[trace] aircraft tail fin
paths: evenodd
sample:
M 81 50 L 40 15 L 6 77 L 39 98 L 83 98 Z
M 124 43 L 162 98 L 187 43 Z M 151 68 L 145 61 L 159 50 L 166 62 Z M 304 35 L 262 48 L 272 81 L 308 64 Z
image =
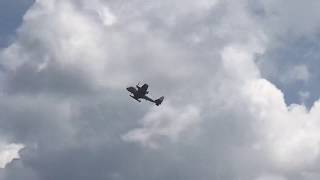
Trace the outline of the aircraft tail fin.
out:
M 160 97 L 159 99 L 155 100 L 155 104 L 158 106 L 163 102 L 164 98 L 164 96 Z

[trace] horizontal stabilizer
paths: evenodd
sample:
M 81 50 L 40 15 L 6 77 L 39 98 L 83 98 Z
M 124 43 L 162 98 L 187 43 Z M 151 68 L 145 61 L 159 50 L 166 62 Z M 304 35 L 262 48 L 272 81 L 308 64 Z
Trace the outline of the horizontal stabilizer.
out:
M 159 99 L 155 100 L 155 104 L 158 106 L 163 102 L 164 98 L 164 96 L 160 97 Z

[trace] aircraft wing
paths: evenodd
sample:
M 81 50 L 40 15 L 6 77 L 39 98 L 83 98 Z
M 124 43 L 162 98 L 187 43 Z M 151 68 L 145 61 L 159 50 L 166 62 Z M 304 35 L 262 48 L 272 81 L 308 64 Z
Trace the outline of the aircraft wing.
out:
M 145 84 L 140 88 L 139 89 L 139 94 L 143 94 L 144 95 L 149 94 L 147 93 L 148 85 L 149 84 Z
M 133 87 L 128 87 L 127 90 L 133 94 L 136 94 L 137 90 Z

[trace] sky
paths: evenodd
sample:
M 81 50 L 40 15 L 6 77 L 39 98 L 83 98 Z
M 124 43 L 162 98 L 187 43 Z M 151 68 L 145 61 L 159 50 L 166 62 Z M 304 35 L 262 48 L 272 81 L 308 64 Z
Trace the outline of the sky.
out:
M 89 179 L 102 180 L 195 180 L 219 179 L 224 180 L 318 180 L 320 176 L 320 140 L 319 61 L 320 0 L 196 0 L 165 0 L 159 1 L 147 0 L 1 0 L 0 6 L 0 180 L 30 179 L 35 180 L 85 180 Z M 165 96 L 163 104 L 156 106 L 148 102 L 138 103 L 129 97 L 126 87 L 139 83 L 149 83 L 150 95 L 154 98 Z

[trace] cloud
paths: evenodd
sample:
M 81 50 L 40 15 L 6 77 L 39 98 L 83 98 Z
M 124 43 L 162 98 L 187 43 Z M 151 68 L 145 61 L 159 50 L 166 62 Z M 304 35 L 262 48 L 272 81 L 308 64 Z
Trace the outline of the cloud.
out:
M 271 36 L 279 37 L 288 36 L 292 37 L 297 36 L 299 37 L 304 36 L 313 36 L 319 28 L 319 13 L 317 9 L 320 5 L 318 1 L 314 0 L 309 0 L 306 2 L 302 2 L 298 0 L 291 1 L 289 2 L 285 0 L 275 1 L 277 0 L 272 0 L 270 1 L 259 1 L 252 3 L 253 10 L 259 15 L 258 20 L 263 24 L 266 31 Z
M 181 179 L 286 179 L 303 177 L 304 172 L 316 174 L 319 155 L 319 101 L 308 110 L 303 104 L 286 105 L 282 91 L 264 76 L 256 61 L 276 43 L 275 36 L 285 36 L 283 28 L 297 27 L 296 22 L 285 13 L 297 7 L 295 2 L 283 12 L 278 10 L 285 1 L 258 2 L 255 6 L 260 8 L 262 15 L 252 9 L 252 2 L 246 0 L 234 1 L 230 0 L 220 1 L 148 1 L 134 0 L 129 2 L 96 0 L 92 2 L 68 0 L 37 0 L 25 15 L 23 24 L 18 30 L 18 37 L 11 45 L 0 52 L 1 78 L 0 127 L 2 136 L 20 143 L 26 147 L 19 162 L 14 162 L 5 168 L 3 177 L 7 180 L 25 176 L 35 179 Z M 147 103 L 137 104 L 128 97 L 124 87 L 137 83 L 141 80 L 150 84 L 150 93 L 156 97 L 164 95 L 165 101 L 159 108 Z M 308 66 L 301 65 L 288 72 L 288 80 L 308 81 L 311 76 Z M 303 35 L 316 29 L 316 25 L 310 28 L 298 29 L 294 34 Z M 285 27 L 274 21 L 274 11 L 280 19 Z
M 318 112 L 318 103 L 315 104 L 309 113 L 303 105 L 292 105 L 288 107 L 285 105 L 282 92 L 278 90 L 266 80 L 259 80 L 248 83 L 250 84 L 244 88 L 251 106 L 249 106 L 256 121 L 256 126 L 258 133 L 262 138 L 258 146 L 266 146 L 261 148 L 270 152 L 270 157 L 274 162 L 276 167 L 292 170 L 298 168 L 298 169 L 305 168 L 315 163 L 319 155 L 319 146 L 320 137 L 318 131 L 319 127 L 317 122 Z
M 307 66 L 305 65 L 296 65 L 287 70 L 283 75 L 279 75 L 282 76 L 278 79 L 284 83 L 291 83 L 295 81 L 309 82 L 307 81 L 311 78 L 311 74 Z
M 23 149 L 24 147 L 24 145 L 20 144 L 16 144 L 12 143 L 12 144 L 1 143 L 0 148 L 0 168 L 5 168 L 7 164 L 8 164 L 14 160 L 20 158 L 19 151 Z
M 286 180 L 286 178 L 280 176 L 274 175 L 266 175 L 262 176 L 254 180 Z
M 196 128 L 196 126 L 200 121 L 200 113 L 198 108 L 191 105 L 187 106 L 182 109 L 177 109 L 172 105 L 167 102 L 165 107 L 161 107 L 161 109 L 155 107 L 150 113 L 146 114 L 142 121 L 143 128 L 139 128 L 131 131 L 126 134 L 122 137 L 125 141 L 139 142 L 146 146 L 153 148 L 157 148 L 159 146 L 157 141 L 163 137 L 169 137 L 172 141 L 176 141 L 183 132 L 189 130 L 189 128 Z

